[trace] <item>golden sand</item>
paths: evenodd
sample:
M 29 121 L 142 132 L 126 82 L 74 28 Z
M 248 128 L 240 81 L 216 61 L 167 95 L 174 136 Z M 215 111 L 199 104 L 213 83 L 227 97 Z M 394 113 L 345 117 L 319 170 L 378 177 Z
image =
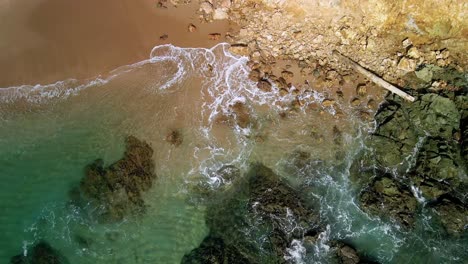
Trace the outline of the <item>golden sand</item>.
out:
M 198 2 L 176 7 L 170 5 L 166 8 L 157 7 L 157 1 L 143 0 L 85 0 L 75 1 L 53 0 L 36 0 L 20 1 L 0 0 L 0 37 L 2 35 L 0 61 L 0 88 L 25 84 L 48 83 L 70 78 L 80 79 L 93 77 L 121 66 L 147 59 L 152 48 L 157 45 L 170 43 L 183 47 L 210 47 L 219 42 L 223 42 L 226 33 L 229 29 L 229 23 L 225 21 L 201 24 L 197 14 Z M 209 39 L 211 33 L 218 33 L 222 36 L 218 40 Z M 196 29 L 192 27 L 189 33 L 189 24 L 195 25 Z

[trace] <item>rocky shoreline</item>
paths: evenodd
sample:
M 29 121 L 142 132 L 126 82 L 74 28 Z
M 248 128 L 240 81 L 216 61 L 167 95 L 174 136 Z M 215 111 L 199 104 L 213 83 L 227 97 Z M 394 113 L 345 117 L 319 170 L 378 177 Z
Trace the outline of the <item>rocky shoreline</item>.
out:
M 444 80 L 435 72 L 440 71 L 445 72 L 449 68 L 462 75 L 466 72 L 467 62 L 466 51 L 467 43 L 466 34 L 465 3 L 461 1 L 452 1 L 448 3 L 433 3 L 440 7 L 435 11 L 429 3 L 420 4 L 417 0 L 401 3 L 388 3 L 380 0 L 373 3 L 361 3 L 357 8 L 350 3 L 339 1 L 280 1 L 266 0 L 262 1 L 242 0 L 200 0 L 199 19 L 203 23 L 227 19 L 236 26 L 237 30 L 220 34 L 220 39 L 229 42 L 233 53 L 249 57 L 252 71 L 251 79 L 258 82 L 258 87 L 263 90 L 269 90 L 272 84 L 277 86 L 281 94 L 302 93 L 304 82 L 311 85 L 317 90 L 337 90 L 350 83 L 356 88 L 363 80 L 344 62 L 331 54 L 336 50 L 387 81 L 402 88 L 417 89 L 421 87 L 414 84 L 414 80 L 434 89 L 453 89 L 456 84 Z M 384 99 L 378 95 L 375 99 L 380 102 Z
M 408 227 L 412 226 L 421 208 L 431 208 L 446 230 L 448 234 L 459 236 L 465 236 L 468 219 L 468 205 L 467 201 L 468 182 L 466 156 L 466 136 L 467 110 L 467 98 L 466 87 L 454 93 L 423 93 L 418 95 L 418 100 L 413 103 L 406 103 L 396 96 L 389 96 L 382 105 L 375 117 L 378 126 L 366 143 L 371 146 L 371 151 L 364 151 L 352 166 L 351 175 L 361 191 L 360 200 L 363 207 L 373 214 L 385 215 Z
M 417 1 L 400 5 L 380 2 L 374 6 L 363 5 L 360 12 L 339 1 L 311 1 L 313 9 L 304 2 L 294 1 L 200 1 L 200 18 L 209 21 L 220 19 L 229 19 L 240 26 L 239 32 L 225 37 L 232 44 L 231 52 L 250 58 L 251 78 L 260 90 L 271 91 L 274 85 L 282 95 L 301 94 L 304 90 L 304 84 L 318 90 L 331 90 L 337 93 L 322 101 L 322 105 L 332 105 L 349 86 L 354 88 L 348 103 L 354 107 L 362 107 L 359 96 L 368 92 L 369 84 L 364 81 L 345 63 L 332 55 L 333 51 L 337 50 L 387 81 L 405 90 L 418 99 L 413 103 L 409 103 L 394 95 L 388 95 L 384 98 L 378 94 L 366 102 L 370 109 L 377 110 L 374 119 L 369 116 L 363 120 L 375 120 L 377 127 L 366 142 L 372 151 L 363 151 L 353 164 L 350 176 L 359 194 L 360 207 L 369 214 L 387 218 L 409 229 L 413 228 L 422 210 L 429 210 L 434 217 L 433 224 L 442 226 L 447 234 L 454 237 L 465 237 L 467 233 L 468 217 L 467 134 L 467 116 L 468 88 L 466 48 L 466 22 L 462 1 L 455 1 L 442 8 L 434 10 L 428 5 L 418 5 Z M 342 13 L 348 7 L 350 11 Z M 448 17 L 444 22 L 441 17 Z M 201 252 L 194 251 L 195 256 Z

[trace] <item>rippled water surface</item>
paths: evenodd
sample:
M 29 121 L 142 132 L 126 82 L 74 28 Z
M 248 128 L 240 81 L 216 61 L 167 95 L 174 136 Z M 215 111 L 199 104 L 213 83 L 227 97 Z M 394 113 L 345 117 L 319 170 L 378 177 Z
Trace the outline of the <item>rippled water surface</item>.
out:
M 274 86 L 272 92 L 262 92 L 248 78 L 247 59 L 231 55 L 223 43 L 211 49 L 183 49 L 168 45 L 155 47 L 147 61 L 119 68 L 105 76 L 91 80 L 68 80 L 48 85 L 12 87 L 0 90 L 0 210 L 0 228 L 3 238 L 0 242 L 0 263 L 7 263 L 10 257 L 21 253 L 37 241 L 44 239 L 66 256 L 71 263 L 179 263 L 183 255 L 198 246 L 208 231 L 204 221 L 206 203 L 199 188 L 216 191 L 228 183 L 215 172 L 224 165 L 233 165 L 246 172 L 251 162 L 258 161 L 270 167 L 304 192 L 311 199 L 319 201 L 321 218 L 329 225 L 321 235 L 314 252 L 305 252 L 300 241 L 291 246 L 289 261 L 300 263 L 327 262 L 327 242 L 333 239 L 350 241 L 358 250 L 384 263 L 426 263 L 461 262 L 467 257 L 464 248 L 466 241 L 447 240 L 436 230 L 426 225 L 424 218 L 431 214 L 422 212 L 418 229 L 408 234 L 394 223 L 370 217 L 359 209 L 355 201 L 356 194 L 349 183 L 348 169 L 356 153 L 363 147 L 363 140 L 373 124 L 360 122 L 346 102 L 337 102 L 342 115 L 338 116 L 335 108 L 317 106 L 326 96 L 326 92 L 314 91 L 313 85 L 298 95 L 301 103 L 291 110 L 295 95 L 280 97 Z M 158 177 L 153 186 L 144 196 L 149 208 L 141 218 L 130 217 L 116 224 L 99 223 L 85 210 L 70 205 L 70 190 L 78 185 L 84 174 L 84 167 L 100 157 L 109 165 L 123 156 L 125 135 L 133 135 L 151 144 Z M 184 142 L 179 146 L 171 145 L 165 138 L 174 130 L 180 131 Z M 341 132 L 342 144 L 333 144 L 336 137 L 333 132 L 335 125 Z M 243 112 L 249 117 L 248 125 L 241 124 Z M 301 160 L 301 153 L 309 153 L 306 159 Z M 236 103 L 243 106 L 241 111 L 234 107 Z

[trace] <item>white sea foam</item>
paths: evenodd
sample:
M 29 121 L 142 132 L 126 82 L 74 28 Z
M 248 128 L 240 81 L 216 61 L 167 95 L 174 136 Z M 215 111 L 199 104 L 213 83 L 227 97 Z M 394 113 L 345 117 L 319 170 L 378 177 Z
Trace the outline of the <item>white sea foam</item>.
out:
M 284 257 L 284 259 L 291 263 L 300 264 L 301 264 L 305 263 L 304 258 L 306 253 L 306 249 L 303 244 L 301 240 L 294 239 L 291 243 L 290 247 L 286 249 L 286 254 Z

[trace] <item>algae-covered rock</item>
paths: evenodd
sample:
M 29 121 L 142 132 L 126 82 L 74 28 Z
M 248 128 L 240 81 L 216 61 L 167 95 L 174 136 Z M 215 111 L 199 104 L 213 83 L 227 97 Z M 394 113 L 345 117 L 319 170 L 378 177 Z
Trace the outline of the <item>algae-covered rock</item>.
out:
M 418 100 L 412 103 L 406 102 L 394 95 L 390 95 L 375 116 L 377 127 L 366 143 L 369 147 L 361 152 L 352 165 L 350 171 L 350 178 L 361 193 L 359 199 L 364 210 L 376 215 L 387 216 L 409 227 L 413 225 L 418 205 L 417 196 L 422 202 L 429 201 L 427 205 L 423 204 L 420 206 L 432 206 L 434 202 L 449 194 L 466 207 L 467 202 L 468 182 L 465 144 L 466 140 L 467 106 L 465 101 L 466 97 L 463 90 L 439 94 L 430 93 L 418 95 Z M 436 211 L 450 208 L 454 210 L 459 207 L 449 206 L 452 202 L 448 199 L 442 207 L 434 208 Z M 454 233 L 455 224 L 446 224 L 449 233 Z M 450 214 L 440 213 L 441 217 L 445 217 Z M 441 222 L 451 223 L 448 219 Z
M 425 94 L 408 109 L 410 119 L 412 123 L 418 129 L 420 129 L 434 137 L 441 137 L 448 140 L 452 138 L 453 133 L 459 130 L 460 124 L 460 114 L 454 102 L 447 98 L 434 94 Z
M 375 117 L 377 124 L 377 129 L 372 135 L 372 137 L 369 143 L 375 152 L 375 158 L 378 165 L 384 167 L 390 167 L 399 166 L 402 160 L 402 157 L 406 157 L 412 154 L 414 146 L 416 145 L 419 136 L 418 131 L 414 130 L 406 108 L 406 103 L 399 98 L 395 97 L 390 97 L 381 107 Z M 403 171 L 405 168 L 401 168 Z
M 206 223 L 210 230 L 210 234 L 199 247 L 184 257 L 183 263 L 199 263 L 191 259 L 204 259 L 200 252 L 210 255 L 214 251 L 216 256 L 221 256 L 225 259 L 235 253 L 243 262 L 238 263 L 285 263 L 284 255 L 294 238 L 301 238 L 307 231 L 319 229 L 319 217 L 317 212 L 308 204 L 302 198 L 292 187 L 270 169 L 260 164 L 255 164 L 244 177 L 236 180 L 233 187 L 225 191 L 207 210 Z M 223 251 L 211 242 L 215 238 L 223 243 Z M 203 262 L 207 263 L 232 263 L 230 262 Z M 213 257 L 218 261 L 222 257 Z
M 455 198 L 448 195 L 439 199 L 432 207 L 436 213 L 440 221 L 448 233 L 455 236 L 459 236 L 465 233 L 468 226 L 468 207 Z
M 466 171 L 465 162 L 461 156 L 461 152 L 460 145 L 453 141 L 443 141 L 436 139 L 428 138 L 424 143 L 418 152 L 414 168 L 408 174 L 412 181 L 421 191 L 424 198 L 431 200 L 435 200 L 444 194 L 451 193 L 464 201 L 466 193 L 461 192 L 460 188 L 468 182 Z
M 145 205 L 142 196 L 143 192 L 150 188 L 156 176 L 154 170 L 154 163 L 152 159 L 153 151 L 150 145 L 132 136 L 126 137 L 126 150 L 123 158 L 105 168 L 102 160 L 97 160 L 91 164 L 86 169 L 86 174 L 80 184 L 80 190 L 85 200 L 88 200 L 97 206 L 105 209 L 99 213 L 103 220 L 110 221 L 115 221 L 120 220 L 128 214 L 131 213 L 143 212 Z
M 468 95 L 458 95 L 460 96 L 456 96 L 454 101 L 456 105 L 460 112 L 461 117 L 460 124 L 460 131 L 458 135 L 455 139 L 459 141 L 461 145 L 461 155 L 465 161 L 468 161 Z
M 65 264 L 69 263 L 67 259 L 63 256 L 56 250 L 50 246 L 46 241 L 40 241 L 31 248 L 26 256 L 22 254 L 17 255 L 11 258 L 10 263 L 13 264 Z
M 410 189 L 403 185 L 388 177 L 383 177 L 383 178 L 375 180 L 370 186 L 361 193 L 360 198 L 361 203 L 366 211 L 384 217 L 390 217 L 396 220 L 405 226 L 411 226 L 414 221 L 415 211 L 418 205 L 416 198 L 412 194 Z

